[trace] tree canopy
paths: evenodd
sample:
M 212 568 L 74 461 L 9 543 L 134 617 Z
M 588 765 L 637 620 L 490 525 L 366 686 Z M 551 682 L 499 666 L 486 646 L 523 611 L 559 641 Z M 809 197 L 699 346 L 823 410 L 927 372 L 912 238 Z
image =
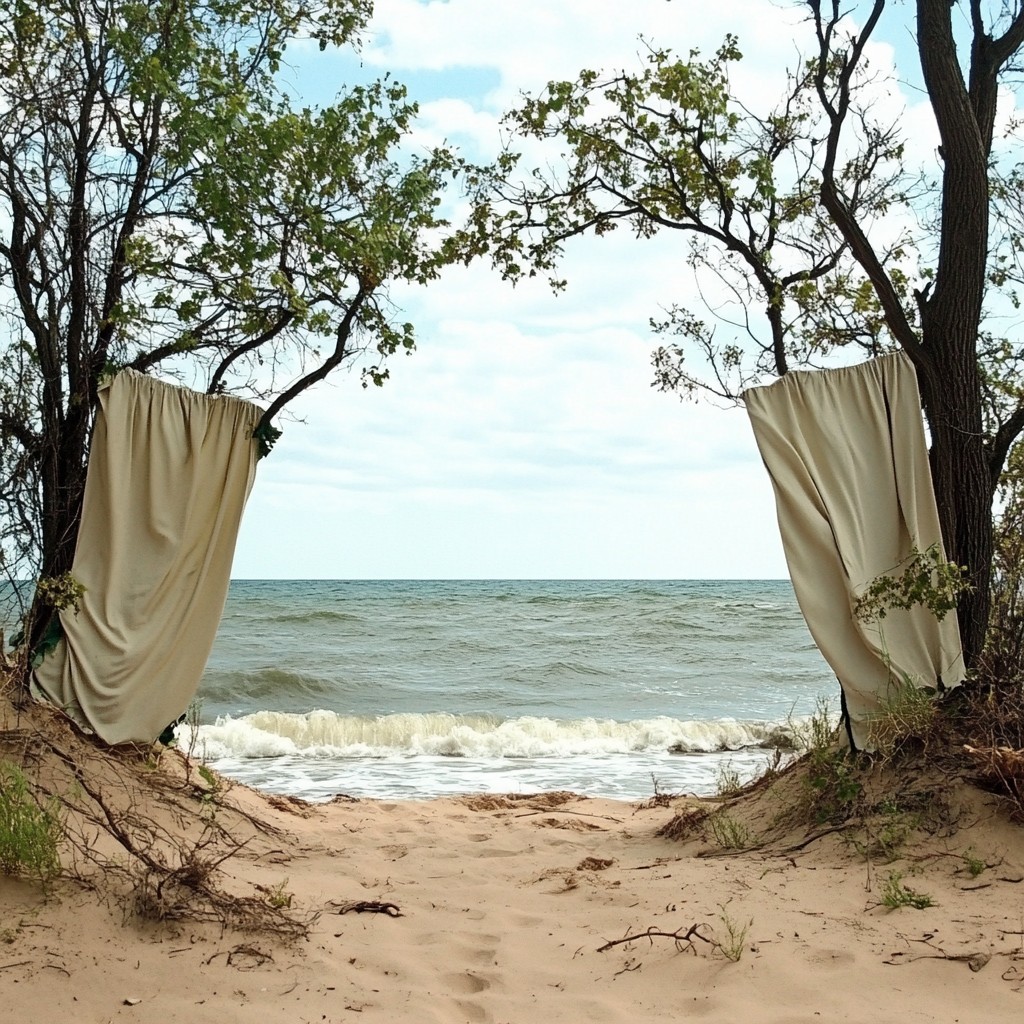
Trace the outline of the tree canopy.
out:
M 971 587 L 961 595 L 959 610 L 967 663 L 976 661 L 985 639 L 992 546 L 992 501 L 1009 449 L 1024 427 L 1024 340 L 1007 330 L 1023 278 L 1022 164 L 1017 158 L 1018 122 L 999 115 L 1000 98 L 1011 95 L 1024 36 L 1024 4 L 918 0 L 912 16 L 922 79 L 942 144 L 920 161 L 911 159 L 901 120 L 882 99 L 893 87 L 890 69 L 872 64 L 870 46 L 884 19 L 906 19 L 908 8 L 878 0 L 841 6 L 837 0 L 803 0 L 811 40 L 775 106 L 735 94 L 729 74 L 741 57 L 742 39 L 730 35 L 710 58 L 693 51 L 682 57 L 648 44 L 640 70 L 611 73 L 583 70 L 574 81 L 553 82 L 507 115 L 512 142 L 478 196 L 475 219 L 479 241 L 508 278 L 548 271 L 558 288 L 557 267 L 567 239 L 628 227 L 639 239 L 674 230 L 685 240 L 679 263 L 692 269 L 705 301 L 705 311 L 669 302 L 652 324 L 663 340 L 653 356 L 657 385 L 686 394 L 704 390 L 735 399 L 745 386 L 800 368 L 903 348 L 916 367 L 931 438 L 933 475 L 947 555 L 968 568 Z M 516 138 L 560 144 L 548 166 L 523 174 Z
M 0 496 L 7 508 L 0 539 L 10 573 L 56 579 L 71 567 L 97 386 L 104 375 L 126 367 L 172 375 L 197 388 L 263 399 L 269 404 L 258 432 L 267 446 L 275 439 L 274 419 L 286 404 L 358 351 L 368 352 L 363 382 L 379 384 L 388 376 L 387 356 L 414 347 L 413 326 L 397 319 L 387 293 L 394 281 L 426 282 L 459 253 L 438 210 L 443 191 L 463 170 L 459 157 L 445 147 L 412 153 L 405 142 L 417 110 L 390 78 L 344 90 L 322 110 L 295 104 L 281 87 L 279 74 L 289 46 L 329 48 L 356 45 L 370 13 L 370 0 L 273 0 L 257 5 L 228 0 L 5 0 L 0 5 Z

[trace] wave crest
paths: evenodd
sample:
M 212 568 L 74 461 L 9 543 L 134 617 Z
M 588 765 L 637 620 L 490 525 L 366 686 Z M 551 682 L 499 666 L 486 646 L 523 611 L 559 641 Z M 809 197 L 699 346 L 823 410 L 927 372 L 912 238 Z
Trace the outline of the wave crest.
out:
M 346 716 L 322 709 L 304 714 L 263 711 L 237 718 L 222 717 L 212 724 L 200 726 L 194 737 L 186 725 L 179 730 L 179 744 L 209 759 L 268 757 L 295 755 L 314 757 L 373 757 L 425 755 L 452 757 L 529 758 L 625 753 L 649 750 L 670 750 L 674 753 L 703 753 L 757 747 L 791 747 L 793 742 L 790 726 L 780 722 L 684 721 L 663 717 L 622 722 L 593 719 L 563 720 L 531 716 L 505 719 L 490 715 L 458 715 L 442 713 Z

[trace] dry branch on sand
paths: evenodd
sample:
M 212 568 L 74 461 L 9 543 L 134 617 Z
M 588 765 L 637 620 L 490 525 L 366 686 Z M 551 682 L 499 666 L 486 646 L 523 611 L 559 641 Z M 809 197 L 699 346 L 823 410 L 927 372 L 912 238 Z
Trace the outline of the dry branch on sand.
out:
M 657 937 L 667 938 L 673 940 L 677 950 L 684 951 L 697 952 L 694 940 L 698 940 L 714 948 L 719 944 L 713 939 L 701 933 L 701 929 L 704 925 L 700 923 L 695 923 L 685 930 L 681 928 L 673 932 L 668 932 L 651 927 L 639 933 L 628 934 L 618 939 L 607 941 L 597 948 L 596 952 L 604 952 L 616 946 L 630 943 L 645 939 L 652 941 Z

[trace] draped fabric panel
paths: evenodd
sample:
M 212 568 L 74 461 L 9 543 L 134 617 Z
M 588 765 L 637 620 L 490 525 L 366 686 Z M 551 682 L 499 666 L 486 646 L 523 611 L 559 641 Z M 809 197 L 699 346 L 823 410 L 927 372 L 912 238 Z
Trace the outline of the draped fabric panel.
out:
M 856 601 L 874 579 L 885 572 L 895 576 L 915 548 L 921 552 L 941 541 L 915 372 L 906 355 L 897 353 L 851 367 L 816 372 L 792 372 L 770 385 L 747 390 L 744 399 L 760 451 L 773 483 L 781 535 L 797 599 L 815 641 L 842 686 L 850 740 L 859 749 L 870 749 L 870 723 L 897 687 L 908 682 L 920 687 L 946 688 L 957 685 L 965 676 L 956 612 L 950 612 L 940 621 L 920 604 L 908 610 L 891 610 L 877 622 L 863 622 L 852 613 Z
M 257 451 L 252 435 L 262 412 L 251 403 L 227 396 L 209 396 L 172 386 L 129 370 L 121 372 L 102 391 L 90 454 L 81 525 L 72 573 L 86 587 L 79 611 L 64 610 L 60 616 L 65 638 L 34 672 L 36 693 L 57 704 L 107 742 L 150 742 L 184 712 L 199 685 L 223 609 L 240 518 L 254 478 Z

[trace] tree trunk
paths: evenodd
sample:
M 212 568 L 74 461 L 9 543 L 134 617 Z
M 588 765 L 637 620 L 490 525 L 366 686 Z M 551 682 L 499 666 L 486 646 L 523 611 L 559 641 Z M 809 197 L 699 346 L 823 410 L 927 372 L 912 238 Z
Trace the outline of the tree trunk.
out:
M 89 417 L 80 415 L 66 417 L 59 431 L 46 439 L 50 447 L 44 459 L 42 494 L 42 544 L 39 579 L 54 579 L 71 572 L 77 541 L 85 489 L 89 432 Z M 34 650 L 48 629 L 56 610 L 37 596 L 33 601 L 29 617 L 29 649 Z
M 990 578 L 993 543 L 992 511 L 993 487 L 983 442 L 976 358 L 971 345 L 954 361 L 950 345 L 940 358 L 928 360 L 917 368 L 923 403 L 931 434 L 931 465 L 937 505 L 947 559 L 968 568 L 971 589 L 963 593 L 958 602 L 958 616 L 966 668 L 975 668 L 984 646 L 990 606 Z
M 922 345 L 916 357 L 923 403 L 932 435 L 932 471 L 947 558 L 968 567 L 971 589 L 961 596 L 958 609 L 965 662 L 969 669 L 976 665 L 984 646 L 990 600 L 989 586 L 993 540 L 991 513 L 993 482 L 984 444 L 982 403 L 977 359 L 978 331 L 982 316 L 989 242 L 989 157 L 1000 61 L 982 59 L 993 43 L 975 24 L 970 89 L 965 82 L 958 57 L 950 0 L 917 0 L 918 47 L 922 71 L 941 139 L 942 173 L 941 237 L 932 294 L 920 301 Z

